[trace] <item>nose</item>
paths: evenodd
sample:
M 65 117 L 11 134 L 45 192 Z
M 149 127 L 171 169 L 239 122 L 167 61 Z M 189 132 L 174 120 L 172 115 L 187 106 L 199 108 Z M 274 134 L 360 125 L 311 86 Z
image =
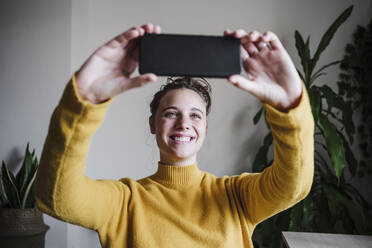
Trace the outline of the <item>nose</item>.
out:
M 176 125 L 176 129 L 179 130 L 189 130 L 190 128 L 190 122 L 189 118 L 188 118 L 184 115 L 180 115 L 177 119 Z

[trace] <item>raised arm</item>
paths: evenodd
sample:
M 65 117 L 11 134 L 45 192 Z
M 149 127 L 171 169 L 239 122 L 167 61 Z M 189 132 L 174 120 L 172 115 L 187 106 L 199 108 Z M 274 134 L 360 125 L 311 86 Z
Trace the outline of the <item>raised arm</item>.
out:
M 274 159 L 273 164 L 261 173 L 253 174 L 245 173 L 234 178 L 233 184 L 247 216 L 254 225 L 271 216 L 290 207 L 305 197 L 310 191 L 313 177 L 314 163 L 314 122 L 311 111 L 308 95 L 288 54 L 275 34 L 268 32 L 261 34 L 255 31 L 248 34 L 241 29 L 234 32 L 225 31 L 225 35 L 230 35 L 241 40 L 242 48 L 243 65 L 247 74 L 247 78 L 240 75 L 232 75 L 228 80 L 233 85 L 255 96 L 264 104 L 267 114 L 267 119 L 272 130 L 274 141 Z
M 129 89 L 140 86 L 156 81 L 156 76 L 152 74 L 146 74 L 135 77 L 131 77 L 138 64 L 138 37 L 147 32 L 160 32 L 160 27 L 148 24 L 141 27 L 132 28 L 108 42 L 96 50 L 73 77 L 66 87 L 61 100 L 52 116 L 47 137 L 44 146 L 41 158 L 36 181 L 36 199 L 38 207 L 48 214 L 63 220 L 92 229 L 97 229 L 116 217 L 113 209 L 120 209 L 125 212 L 125 208 L 130 196 L 130 191 L 127 186 L 117 181 L 103 180 L 94 180 L 85 176 L 85 162 L 92 136 L 101 124 L 112 97 Z
M 267 115 L 266 117 L 272 130 L 274 145 L 274 157 L 273 164 L 264 170 L 262 173 L 254 174 L 245 173 L 238 177 L 236 183 L 237 189 L 244 205 L 245 210 L 252 223 L 256 224 L 271 216 L 292 206 L 296 203 L 305 198 L 310 191 L 313 179 L 314 167 L 314 123 L 307 93 L 304 87 L 302 97 L 299 105 L 292 109 L 287 113 L 283 113 L 275 109 L 268 105 L 265 105 Z

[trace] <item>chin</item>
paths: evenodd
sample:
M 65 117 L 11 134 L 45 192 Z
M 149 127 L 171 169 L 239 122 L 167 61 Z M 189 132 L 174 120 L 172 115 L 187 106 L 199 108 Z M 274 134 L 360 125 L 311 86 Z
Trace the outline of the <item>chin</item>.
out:
M 195 155 L 196 153 L 195 152 L 185 151 L 172 151 L 170 155 L 178 160 L 178 159 L 183 160 L 187 160 L 192 159 Z
M 174 157 L 179 158 L 177 159 L 188 160 L 194 157 L 194 154 L 176 153 L 178 154 L 174 154 Z

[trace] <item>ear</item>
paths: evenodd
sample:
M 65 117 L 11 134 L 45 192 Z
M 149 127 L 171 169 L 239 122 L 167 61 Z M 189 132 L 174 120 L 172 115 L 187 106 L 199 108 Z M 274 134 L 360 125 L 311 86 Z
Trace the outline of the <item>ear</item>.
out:
M 149 117 L 149 122 L 150 130 L 151 134 L 155 134 L 155 130 L 154 119 L 152 115 Z

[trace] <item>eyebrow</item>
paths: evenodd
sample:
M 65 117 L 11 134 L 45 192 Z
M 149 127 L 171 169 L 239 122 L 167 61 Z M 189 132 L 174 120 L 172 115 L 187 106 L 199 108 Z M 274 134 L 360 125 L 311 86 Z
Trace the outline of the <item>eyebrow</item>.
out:
M 167 107 L 162 110 L 162 112 L 164 112 L 169 109 L 173 109 L 178 110 L 178 108 L 174 106 L 169 106 L 171 107 Z M 191 110 L 201 112 L 203 114 L 205 113 L 201 110 L 197 108 L 193 107 L 192 109 L 191 107 Z

